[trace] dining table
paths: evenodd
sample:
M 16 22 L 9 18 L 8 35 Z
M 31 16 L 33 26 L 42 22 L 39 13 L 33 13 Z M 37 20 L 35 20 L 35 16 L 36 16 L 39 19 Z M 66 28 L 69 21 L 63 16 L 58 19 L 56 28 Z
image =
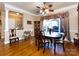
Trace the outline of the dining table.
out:
M 47 40 L 46 39 L 51 41 L 51 45 L 52 45 L 52 41 L 53 41 L 54 47 L 54 54 L 56 54 L 56 45 L 55 41 L 61 39 L 64 34 L 65 33 L 55 32 L 50 33 L 52 34 L 46 33 L 48 34 L 44 34 L 45 39 L 43 40 Z

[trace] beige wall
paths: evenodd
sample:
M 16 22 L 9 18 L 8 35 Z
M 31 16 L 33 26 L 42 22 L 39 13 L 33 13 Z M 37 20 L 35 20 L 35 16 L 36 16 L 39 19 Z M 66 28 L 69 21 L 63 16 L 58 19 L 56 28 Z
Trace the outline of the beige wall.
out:
M 14 28 L 15 26 L 15 22 L 11 19 L 8 17 L 8 12 L 10 11 L 14 11 L 22 13 L 24 15 L 23 18 L 23 30 L 18 30 L 16 31 L 16 35 L 21 39 L 22 39 L 22 35 L 25 30 L 31 30 L 31 35 L 34 36 L 34 30 L 33 21 L 38 21 L 40 20 L 40 17 L 37 16 L 26 11 L 22 9 L 18 8 L 17 8 L 14 6 L 9 5 L 5 4 L 4 6 L 5 10 L 4 14 L 5 13 L 4 21 L 5 33 L 5 41 L 4 42 L 5 44 L 9 43 L 9 30 L 10 28 Z M 30 25 L 27 24 L 27 20 L 28 20 L 32 21 L 32 24 Z M 8 18 L 9 18 L 9 19 L 8 20 Z
M 40 17 L 36 17 L 28 14 L 24 14 L 23 21 L 23 28 L 25 29 L 21 30 L 17 30 L 17 36 L 21 38 L 22 38 L 23 32 L 26 31 L 31 31 L 31 36 L 34 36 L 34 21 L 39 21 L 40 19 Z M 32 21 L 32 24 L 27 24 L 28 19 L 30 21 Z
M 40 17 L 37 17 L 26 14 L 24 14 L 24 30 L 30 30 L 31 31 L 31 35 L 34 36 L 34 21 L 40 21 Z M 30 21 L 32 21 L 32 24 L 27 24 L 28 19 Z
M 76 37 L 75 33 L 78 33 L 78 17 L 77 6 L 76 8 L 70 9 L 69 12 L 69 17 L 70 29 L 71 40 L 73 43 L 73 38 Z
M 21 40 L 22 38 L 23 32 L 26 31 L 31 31 L 31 36 L 34 36 L 34 21 L 39 21 L 40 19 L 40 17 L 33 16 L 28 14 L 23 14 L 23 29 L 21 30 L 16 30 L 16 34 Z M 9 29 L 14 28 L 15 28 L 15 23 L 14 19 L 10 18 L 9 19 Z M 32 21 L 32 24 L 27 24 L 28 19 L 30 21 Z

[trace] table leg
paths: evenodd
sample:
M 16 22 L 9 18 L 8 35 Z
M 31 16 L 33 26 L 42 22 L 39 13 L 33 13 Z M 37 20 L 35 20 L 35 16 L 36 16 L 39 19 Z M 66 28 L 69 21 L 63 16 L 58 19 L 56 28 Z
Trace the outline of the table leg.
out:
M 51 43 L 51 47 L 52 45 L 52 39 L 50 39 Z
M 54 39 L 54 54 L 56 54 L 56 44 Z

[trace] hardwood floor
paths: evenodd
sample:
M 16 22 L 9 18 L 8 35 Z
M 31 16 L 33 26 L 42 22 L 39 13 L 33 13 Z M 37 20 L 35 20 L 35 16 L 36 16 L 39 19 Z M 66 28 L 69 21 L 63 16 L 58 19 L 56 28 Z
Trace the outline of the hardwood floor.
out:
M 43 53 L 43 49 L 41 48 L 38 52 L 37 47 L 38 46 L 35 46 L 34 38 L 31 39 L 25 40 L 23 40 L 18 43 L 17 41 L 16 45 L 14 42 L 11 46 L 9 44 L 3 45 L 5 44 L 0 44 L 0 55 L 3 56 L 78 56 L 79 54 L 79 49 L 77 48 L 71 43 L 66 42 L 65 45 L 65 51 L 64 53 L 61 45 L 57 46 L 57 53 L 58 54 L 54 55 L 53 50 L 53 44 L 51 48 L 51 45 L 49 49 L 46 49 L 45 53 Z

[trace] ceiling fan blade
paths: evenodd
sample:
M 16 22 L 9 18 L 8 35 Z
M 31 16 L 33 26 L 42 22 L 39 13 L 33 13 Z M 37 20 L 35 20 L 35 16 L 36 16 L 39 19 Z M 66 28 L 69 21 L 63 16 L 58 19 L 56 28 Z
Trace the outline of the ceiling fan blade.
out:
M 50 10 L 48 11 L 53 12 L 55 10 Z
M 37 5 L 36 7 L 40 9 L 39 5 L 38 7 Z
M 40 13 L 40 11 L 36 11 L 36 13 Z
M 54 5 L 51 4 L 47 7 L 51 7 L 50 8 Z

